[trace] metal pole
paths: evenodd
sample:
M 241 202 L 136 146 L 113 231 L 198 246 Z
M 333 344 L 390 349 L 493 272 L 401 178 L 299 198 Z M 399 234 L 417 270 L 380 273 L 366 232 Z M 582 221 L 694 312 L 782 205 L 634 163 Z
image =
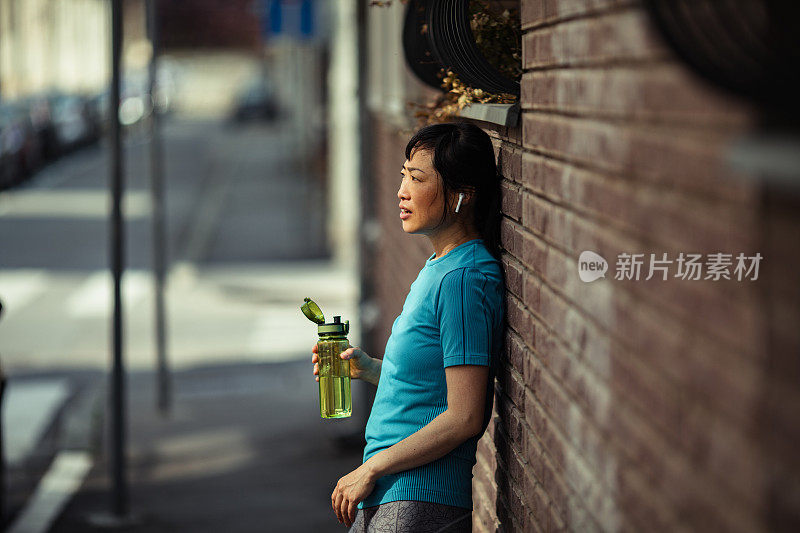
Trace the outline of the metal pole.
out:
M 124 262 L 124 228 L 121 207 L 123 188 L 123 164 L 121 140 L 121 126 L 119 120 L 119 108 L 121 75 L 120 70 L 123 33 L 122 16 L 122 0 L 112 0 L 112 76 L 110 92 L 111 122 L 111 177 L 112 199 L 111 225 L 112 237 L 111 263 L 114 281 L 113 296 L 114 300 L 113 323 L 113 364 L 111 380 L 111 462 L 113 485 L 112 514 L 120 519 L 128 514 L 128 492 L 125 463 L 125 430 L 126 423 L 124 399 L 125 391 L 123 352 L 123 325 L 121 287 Z
M 0 420 L 0 531 L 4 531 L 5 521 L 6 486 L 5 465 L 4 442 L 3 426 L 2 420 Z M 6 383 L 6 377 L 0 364 L 0 414 L 3 410 L 3 402 Z M 0 302 L 0 318 L 2 317 L 3 311 L 2 302 Z
M 150 165 L 152 216 L 153 269 L 154 273 L 156 346 L 157 354 L 157 408 L 163 416 L 168 414 L 171 406 L 171 389 L 170 376 L 166 352 L 166 317 L 164 292 L 166 264 L 166 240 L 163 171 L 163 158 L 160 122 L 156 108 L 157 71 L 159 48 L 159 37 L 157 12 L 158 0 L 147 0 L 148 15 L 147 19 L 152 50 L 149 68 L 149 91 L 153 104 L 153 110 L 151 114 Z

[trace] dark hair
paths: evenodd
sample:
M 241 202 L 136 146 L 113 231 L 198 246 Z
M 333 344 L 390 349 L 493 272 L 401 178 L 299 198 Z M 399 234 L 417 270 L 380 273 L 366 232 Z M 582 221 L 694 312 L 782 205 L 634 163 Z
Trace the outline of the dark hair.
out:
M 433 166 L 441 177 L 446 202 L 450 191 L 469 189 L 474 193 L 473 220 L 475 228 L 479 231 L 487 249 L 495 258 L 500 259 L 501 185 L 501 176 L 497 168 L 493 145 L 489 135 L 476 125 L 468 122 L 452 122 L 425 126 L 415 133 L 406 146 L 405 153 L 406 159 L 410 159 L 416 148 L 431 151 L 433 155 Z M 444 217 L 449 209 L 445 209 Z

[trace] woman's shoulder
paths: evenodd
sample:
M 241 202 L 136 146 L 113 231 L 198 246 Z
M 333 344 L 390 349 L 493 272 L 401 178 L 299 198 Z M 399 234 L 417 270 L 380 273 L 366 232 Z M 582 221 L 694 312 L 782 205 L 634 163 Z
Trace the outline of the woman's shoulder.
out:
M 458 287 L 464 288 L 473 285 L 489 290 L 496 289 L 501 291 L 504 279 L 502 266 L 499 260 L 490 254 L 478 239 L 466 252 L 453 257 L 451 261 L 445 264 L 440 264 L 431 274 L 436 281 L 438 286 L 450 289 Z
M 479 272 L 490 278 L 502 281 L 503 273 L 501 262 L 491 254 L 481 240 L 480 245 L 473 247 L 473 252 L 468 259 L 470 260 L 462 266 L 471 270 Z
M 470 264 L 466 264 L 454 267 L 443 273 L 440 279 L 440 288 L 447 290 L 459 288 L 463 290 L 468 288 L 473 287 L 487 291 L 502 291 L 504 280 L 503 271 L 498 261 L 495 260 L 491 261 L 480 261 Z

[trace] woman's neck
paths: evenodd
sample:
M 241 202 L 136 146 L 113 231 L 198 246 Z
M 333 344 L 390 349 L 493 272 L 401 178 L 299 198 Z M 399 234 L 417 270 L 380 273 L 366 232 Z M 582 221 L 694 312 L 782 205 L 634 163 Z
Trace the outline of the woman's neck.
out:
M 454 225 L 435 235 L 428 236 L 434 248 L 435 258 L 440 258 L 458 246 L 472 239 L 480 238 L 480 234 L 474 230 L 469 230 L 460 225 Z

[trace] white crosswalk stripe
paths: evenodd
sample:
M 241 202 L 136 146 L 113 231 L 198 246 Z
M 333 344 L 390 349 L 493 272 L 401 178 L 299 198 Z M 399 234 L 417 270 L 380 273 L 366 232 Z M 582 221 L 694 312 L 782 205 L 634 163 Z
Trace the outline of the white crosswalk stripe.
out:
M 91 274 L 69 298 L 66 303 L 66 317 L 83 318 L 109 316 L 112 308 L 112 302 L 113 280 L 110 272 L 103 270 Z M 123 276 L 122 282 L 123 300 L 126 305 L 136 305 L 144 296 L 150 285 L 150 274 L 143 271 L 128 270 Z
M 111 205 L 110 196 L 107 191 L 99 189 L 75 189 L 63 190 L 32 189 L 28 190 L 9 191 L 0 196 L 0 218 L 60 218 L 83 219 L 102 219 L 109 216 Z M 128 191 L 124 194 L 122 209 L 126 219 L 147 217 L 150 211 L 150 200 L 147 191 Z
M 168 353 L 171 367 L 178 368 L 236 360 L 275 362 L 310 356 L 310 348 L 317 339 L 316 327 L 303 316 L 299 309 L 303 297 L 312 295 L 330 316 L 337 314 L 351 321 L 350 342 L 359 343 L 358 312 L 353 293 L 354 281 L 323 263 L 315 269 L 279 266 L 257 268 L 238 266 L 200 270 L 176 268 L 169 273 L 166 294 Z M 59 367 L 107 368 L 111 332 L 110 323 L 113 307 L 111 273 L 105 270 L 83 272 L 30 270 L 0 270 L 0 297 L 10 312 L 0 320 L 0 350 L 4 369 L 14 371 Z M 123 330 L 126 365 L 131 369 L 152 369 L 155 359 L 153 277 L 146 270 L 127 270 L 123 277 L 124 326 Z
M 47 286 L 47 275 L 45 271 L 37 269 L 15 269 L 11 270 L 0 270 L 0 300 L 2 301 L 4 309 L 4 314 L 6 318 L 12 313 L 16 313 L 44 292 Z

